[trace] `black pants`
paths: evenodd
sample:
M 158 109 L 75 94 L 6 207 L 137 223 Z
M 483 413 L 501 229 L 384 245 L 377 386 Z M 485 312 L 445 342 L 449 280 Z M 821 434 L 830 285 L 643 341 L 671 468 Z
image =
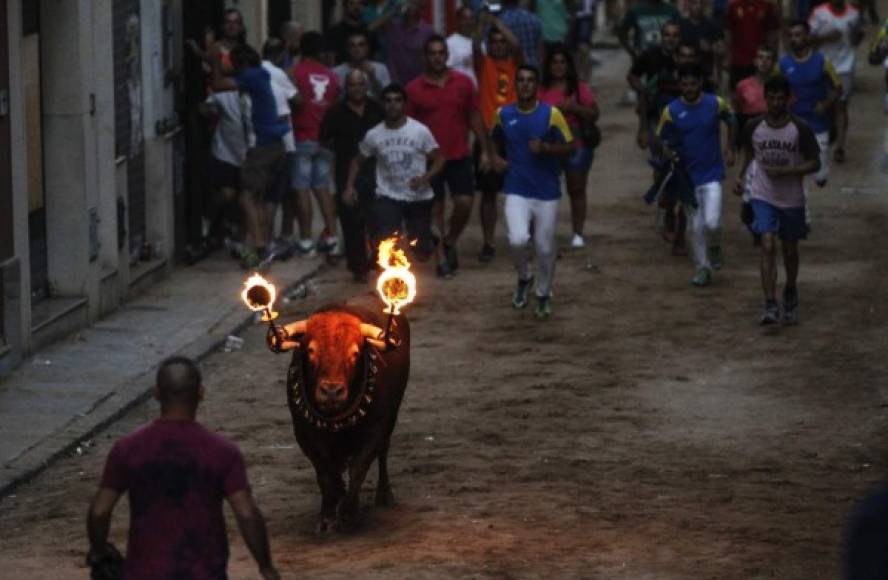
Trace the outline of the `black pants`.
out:
M 372 189 L 357 183 L 358 199 L 355 205 L 351 206 L 345 205 L 342 201 L 342 188 L 337 188 L 337 194 L 335 199 L 343 236 L 344 248 L 347 269 L 355 275 L 366 275 L 372 268 L 371 253 L 367 245 L 369 232 L 370 214 L 375 193 Z
M 435 245 L 431 233 L 431 213 L 433 200 L 409 202 L 396 200 L 381 196 L 376 198 L 372 208 L 373 220 L 374 240 L 376 244 L 386 238 L 398 234 L 406 233 L 407 240 L 411 242 L 411 248 L 415 256 L 422 261 L 429 258 L 434 252 Z

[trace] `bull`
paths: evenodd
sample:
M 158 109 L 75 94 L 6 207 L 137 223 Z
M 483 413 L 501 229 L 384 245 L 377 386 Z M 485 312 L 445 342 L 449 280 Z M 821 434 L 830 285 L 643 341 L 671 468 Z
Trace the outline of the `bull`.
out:
M 321 509 L 316 531 L 320 534 L 355 523 L 359 512 L 359 492 L 374 459 L 378 461 L 378 480 L 374 503 L 380 507 L 394 504 L 387 467 L 389 445 L 408 380 L 410 357 L 410 333 L 408 321 L 403 315 L 394 318 L 389 340 L 383 341 L 384 313 L 354 305 L 333 304 L 315 311 L 308 319 L 288 324 L 279 332 L 269 331 L 269 346 L 274 352 L 293 351 L 287 382 L 287 398 L 297 443 L 314 467 L 321 494 Z M 348 469 L 348 488 L 344 485 L 343 474 Z

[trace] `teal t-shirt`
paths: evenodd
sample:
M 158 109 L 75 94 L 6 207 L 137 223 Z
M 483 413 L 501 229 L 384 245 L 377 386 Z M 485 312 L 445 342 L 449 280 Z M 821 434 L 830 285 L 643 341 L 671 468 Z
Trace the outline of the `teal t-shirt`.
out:
M 681 17 L 680 13 L 674 5 L 665 2 L 651 3 L 644 1 L 632 6 L 626 13 L 620 24 L 621 32 L 634 31 L 633 45 L 637 51 L 641 51 L 659 44 L 663 25 L 670 21 L 678 22 Z
M 541 23 L 542 35 L 544 41 L 549 43 L 564 42 L 568 28 L 568 12 L 563 0 L 537 0 L 536 5 L 536 13 Z

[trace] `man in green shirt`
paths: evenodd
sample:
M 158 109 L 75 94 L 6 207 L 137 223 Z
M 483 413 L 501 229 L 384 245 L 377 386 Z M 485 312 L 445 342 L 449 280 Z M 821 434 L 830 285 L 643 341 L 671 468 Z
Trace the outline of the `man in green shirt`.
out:
M 629 8 L 618 26 L 617 33 L 620 44 L 627 51 L 634 62 L 638 55 L 647 48 L 658 45 L 660 41 L 660 32 L 664 24 L 670 21 L 679 21 L 681 17 L 680 13 L 675 6 L 662 0 L 642 0 Z

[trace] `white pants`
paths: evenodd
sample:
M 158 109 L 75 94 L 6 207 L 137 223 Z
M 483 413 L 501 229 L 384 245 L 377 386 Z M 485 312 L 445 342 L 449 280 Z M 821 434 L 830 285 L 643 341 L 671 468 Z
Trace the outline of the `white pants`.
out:
M 691 257 L 696 267 L 702 267 L 711 268 L 707 251 L 710 246 L 718 246 L 720 242 L 720 226 L 722 210 L 722 187 L 720 182 L 710 182 L 695 187 L 696 208 L 685 206 L 684 210 L 687 216 L 687 232 Z
M 557 256 L 555 241 L 555 233 L 559 200 L 541 200 L 527 198 L 519 195 L 507 194 L 505 198 L 504 211 L 511 254 L 519 278 L 526 280 L 532 276 L 532 252 L 530 246 L 530 224 L 534 225 L 534 243 L 537 261 L 536 292 L 537 297 L 544 297 L 550 294 Z
M 830 161 L 829 152 L 829 131 L 823 131 L 825 132 L 816 133 L 815 137 L 820 149 L 820 168 L 814 176 L 814 179 L 818 181 L 825 181 L 829 175 L 829 165 Z M 805 187 L 806 195 L 810 189 L 809 187 Z

